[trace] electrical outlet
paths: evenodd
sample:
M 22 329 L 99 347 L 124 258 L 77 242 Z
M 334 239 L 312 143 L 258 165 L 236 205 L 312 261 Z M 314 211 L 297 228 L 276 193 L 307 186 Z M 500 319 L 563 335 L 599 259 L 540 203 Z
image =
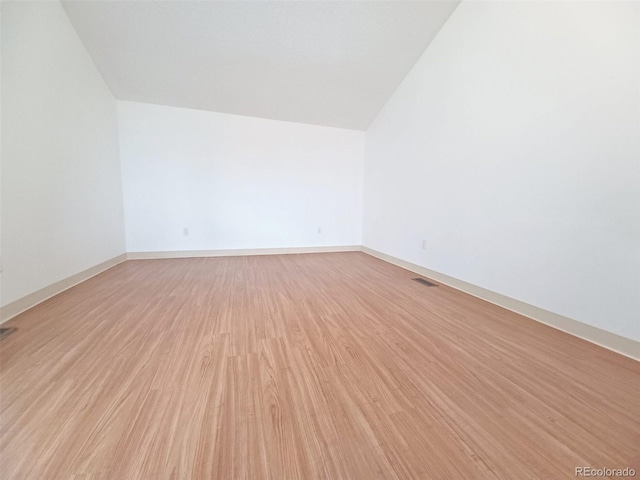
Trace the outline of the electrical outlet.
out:
M 427 240 L 425 239 L 422 240 L 421 248 L 424 250 L 428 249 L 427 248 Z
M 184 228 L 183 231 L 183 236 L 189 236 L 189 230 L 188 228 Z

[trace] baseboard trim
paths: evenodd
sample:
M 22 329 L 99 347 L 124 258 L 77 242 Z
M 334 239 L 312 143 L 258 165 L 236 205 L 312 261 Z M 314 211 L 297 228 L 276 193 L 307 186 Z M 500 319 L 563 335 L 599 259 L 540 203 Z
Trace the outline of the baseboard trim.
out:
M 640 342 L 618 335 L 578 321 L 543 309 L 449 276 L 375 250 L 364 246 L 360 249 L 365 253 L 382 260 L 410 271 L 432 279 L 456 289 L 537 321 L 635 360 L 640 360 Z
M 25 296 L 0 308 L 0 324 L 5 322 L 30 309 L 54 296 L 107 270 L 120 263 L 124 262 L 127 258 L 126 254 L 122 254 L 83 271 L 59 281 Z
M 328 253 L 360 251 L 361 245 L 348 245 L 346 246 L 336 246 L 273 248 L 249 249 L 211 250 L 168 251 L 148 252 L 130 252 L 126 255 L 128 260 L 159 259 L 186 258 L 211 257 L 238 256 L 273 255 L 288 254 Z
M 210 250 L 143 252 L 132 252 L 120 255 L 50 285 L 19 299 L 0 308 L 0 324 L 9 320 L 52 297 L 109 269 L 118 264 L 128 260 L 240 256 L 322 253 L 331 253 L 361 251 L 372 256 L 405 269 L 432 279 L 456 289 L 585 340 L 633 359 L 640 360 L 640 342 L 612 333 L 489 290 L 364 246 L 355 245 L 338 246 L 276 248 L 252 249 Z

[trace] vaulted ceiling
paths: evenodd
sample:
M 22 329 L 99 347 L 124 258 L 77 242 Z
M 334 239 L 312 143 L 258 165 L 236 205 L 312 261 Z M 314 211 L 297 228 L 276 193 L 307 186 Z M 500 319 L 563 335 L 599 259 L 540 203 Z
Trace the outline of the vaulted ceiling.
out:
M 108 85 L 118 99 L 354 129 L 366 129 L 456 7 L 457 1 L 98 1 L 62 1 L 66 12 Z

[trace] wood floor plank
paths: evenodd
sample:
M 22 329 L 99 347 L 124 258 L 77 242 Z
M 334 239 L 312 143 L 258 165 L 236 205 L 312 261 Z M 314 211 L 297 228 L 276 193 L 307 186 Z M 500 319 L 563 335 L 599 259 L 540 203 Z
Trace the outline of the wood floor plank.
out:
M 0 479 L 153 480 L 208 479 L 552 479 L 575 478 L 574 467 L 633 467 L 640 476 L 640 363 L 445 286 L 426 287 L 410 280 L 416 275 L 359 252 L 345 253 L 127 261 L 53 298 L 6 323 L 18 330 L 0 342 Z

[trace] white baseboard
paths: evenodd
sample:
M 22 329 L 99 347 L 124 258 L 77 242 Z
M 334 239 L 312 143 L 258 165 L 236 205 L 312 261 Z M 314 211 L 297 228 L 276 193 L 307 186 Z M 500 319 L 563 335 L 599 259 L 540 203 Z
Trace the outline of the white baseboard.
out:
M 434 280 L 499 306 L 580 338 L 636 360 L 640 360 L 640 342 L 618 335 L 578 321 L 511 298 L 449 276 L 363 246 L 363 252 L 392 264 Z
M 128 260 L 154 259 L 186 258 L 207 257 L 238 256 L 272 255 L 287 254 L 327 253 L 359 251 L 363 248 L 359 245 L 349 245 L 347 246 L 336 246 L 273 248 L 249 249 L 211 250 L 170 251 L 146 252 L 130 252 L 126 255 Z
M 494 304 L 613 351 L 640 361 L 640 342 L 627 338 L 514 299 L 466 282 L 363 246 L 355 245 L 342 246 L 276 248 L 221 250 L 144 252 L 134 252 L 123 254 L 57 282 L 8 304 L 0 309 L 0 324 L 58 294 L 126 260 L 237 256 L 319 253 L 348 252 L 360 251 L 410 271 L 414 272 Z
M 95 266 L 59 281 L 23 297 L 0 308 L 0 324 L 32 308 L 50 298 L 114 266 L 127 260 L 183 258 L 233 256 L 271 255 L 284 254 L 324 253 L 360 251 L 362 246 L 357 245 L 342 246 L 300 247 L 284 248 L 246 249 L 224 250 L 184 251 L 144 252 L 135 252 L 123 254 L 101 263 Z
M 12 302 L 0 308 L 0 323 L 7 321 L 33 307 L 58 294 L 103 272 L 122 262 L 126 261 L 126 254 L 122 254 L 83 271 L 61 280 Z

